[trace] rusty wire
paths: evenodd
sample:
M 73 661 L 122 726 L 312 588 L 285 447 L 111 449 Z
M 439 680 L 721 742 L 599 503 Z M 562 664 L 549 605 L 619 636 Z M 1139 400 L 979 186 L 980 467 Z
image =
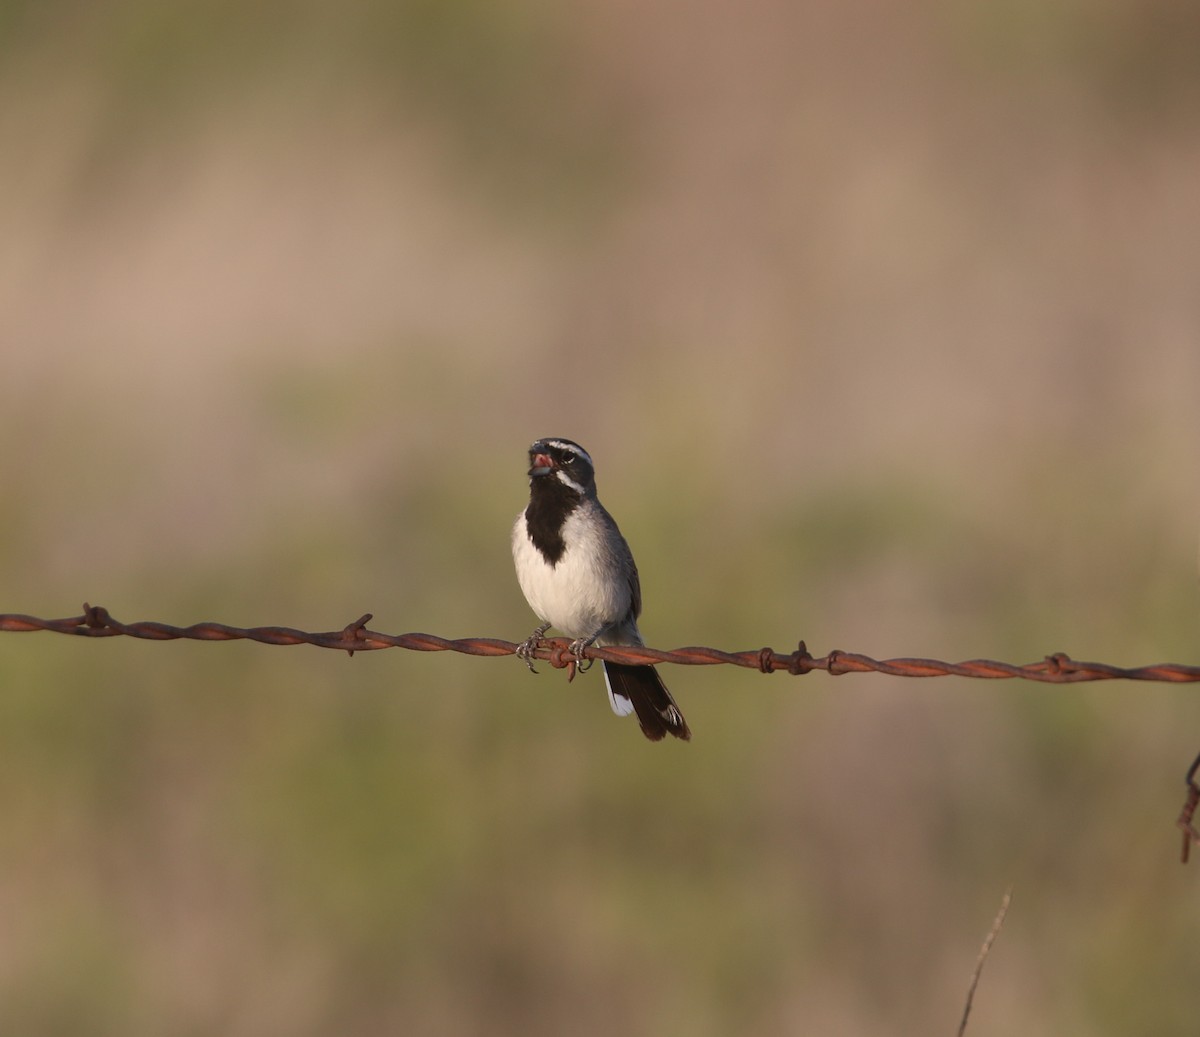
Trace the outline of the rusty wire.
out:
M 1189 861 L 1190 849 L 1193 842 L 1200 842 L 1200 833 L 1195 826 L 1194 817 L 1200 802 L 1200 785 L 1197 784 L 1196 775 L 1200 767 L 1200 755 L 1198 755 L 1187 772 L 1185 782 L 1188 791 L 1177 824 L 1183 834 L 1181 861 L 1185 864 Z
M 1200 666 L 1162 663 L 1132 668 L 1076 660 L 1057 652 L 1038 662 L 1020 665 L 982 659 L 953 663 L 924 658 L 898 658 L 878 660 L 862 654 L 833 650 L 822 656 L 813 656 L 802 640 L 795 651 L 781 654 L 770 647 L 731 653 L 708 647 L 686 647 L 668 651 L 644 647 L 589 647 L 583 657 L 630 664 L 734 665 L 766 673 L 783 672 L 798 676 L 817 670 L 836 676 L 848 673 L 874 672 L 907 677 L 956 676 L 987 679 L 1021 679 L 1058 684 L 1117 679 L 1182 683 L 1200 681 Z M 0 614 L 0 632 L 46 631 L 85 637 L 126 636 L 150 640 L 176 640 L 227 641 L 245 639 L 276 645 L 306 644 L 354 653 L 395 647 L 418 651 L 450 651 L 477 656 L 515 655 L 518 643 L 492 638 L 449 639 L 425 633 L 387 634 L 366 629 L 372 615 L 367 613 L 338 631 L 312 632 L 277 626 L 242 628 L 210 621 L 180 627 L 150 620 L 125 624 L 113 618 L 105 608 L 84 603 L 82 615 L 60 619 L 45 619 L 19 614 Z M 1200 841 L 1193 819 L 1200 804 L 1200 788 L 1195 779 L 1200 766 L 1199 755 L 1186 775 L 1187 797 L 1177 823 L 1183 834 L 1183 862 L 1187 862 L 1191 843 Z M 574 675 L 579 661 L 570 650 L 570 641 L 561 638 L 542 639 L 532 656 Z
M 1019 665 L 983 659 L 953 663 L 923 658 L 874 659 L 862 654 L 833 650 L 822 656 L 812 656 L 802 640 L 796 650 L 785 654 L 768 647 L 731 653 L 708 647 L 686 647 L 670 650 L 628 646 L 589 647 L 583 657 L 630 664 L 734 665 L 766 673 L 783 672 L 799 676 L 819 669 L 833 676 L 862 671 L 909 677 L 956 676 L 989 679 L 1019 678 L 1048 683 L 1070 683 L 1115 679 L 1169 682 L 1200 682 L 1200 666 L 1161 663 L 1127 669 L 1103 663 L 1077 661 L 1059 652 L 1034 663 Z M 151 640 L 186 639 L 208 641 L 250 640 L 271 645 L 306 644 L 354 653 L 395 647 L 418 651 L 449 651 L 478 656 L 515 655 L 518 643 L 492 638 L 449 639 L 426 633 L 387 634 L 366 629 L 373 615 L 367 614 L 337 631 L 313 632 L 278 626 L 243 628 L 208 621 L 183 627 L 150 621 L 123 623 L 112 617 L 104 607 L 85 604 L 81 616 L 50 620 L 17 614 L 0 614 L 0 632 L 47 631 L 86 637 L 126 636 Z M 558 668 L 572 668 L 576 660 L 565 638 L 545 638 L 532 655 Z

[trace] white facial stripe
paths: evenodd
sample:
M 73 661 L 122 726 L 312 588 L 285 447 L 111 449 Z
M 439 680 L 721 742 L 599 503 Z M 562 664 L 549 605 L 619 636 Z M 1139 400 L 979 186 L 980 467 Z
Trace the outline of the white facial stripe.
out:
M 590 465 L 594 465 L 590 456 L 584 449 L 576 444 L 558 440 L 545 440 L 546 445 L 567 452 L 574 454 L 586 460 Z
M 561 469 L 556 469 L 554 474 L 560 481 L 580 494 L 584 494 L 584 488 L 578 483 L 573 480 Z

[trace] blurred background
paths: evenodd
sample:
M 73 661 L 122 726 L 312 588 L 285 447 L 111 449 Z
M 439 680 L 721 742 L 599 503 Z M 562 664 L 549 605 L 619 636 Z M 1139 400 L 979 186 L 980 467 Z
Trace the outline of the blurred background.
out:
M 379 630 L 524 638 L 535 624 L 510 571 L 509 526 L 526 499 L 526 447 L 536 436 L 565 435 L 584 443 L 641 567 L 650 644 L 847 651 L 1032 662 L 1055 650 L 1121 665 L 1196 661 L 1200 327 L 1200 7 L 1174 0 L 1111 3 L 651 2 L 295 2 L 0 3 L 0 611 L 66 617 L 90 600 L 122 619 L 337 629 L 369 610 Z M 1194 1034 L 1200 868 L 1178 863 L 1182 774 L 1200 745 L 1197 691 L 1161 685 L 1080 686 L 665 668 L 696 740 L 655 746 L 609 712 L 599 675 L 528 674 L 519 661 L 428 655 L 5 634 L 0 645 L 0 1014 L 7 1034 L 894 1034 L 954 1032 L 978 949 L 1008 884 L 1015 898 L 976 997 L 970 1034 Z

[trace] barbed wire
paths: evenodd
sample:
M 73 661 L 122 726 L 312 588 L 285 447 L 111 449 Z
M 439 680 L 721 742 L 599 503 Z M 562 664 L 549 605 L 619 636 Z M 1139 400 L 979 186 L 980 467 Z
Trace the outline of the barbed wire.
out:
M 1168 682 L 1200 682 L 1200 666 L 1164 663 L 1129 668 L 1074 660 L 1064 653 L 1054 653 L 1037 662 L 1017 665 L 983 658 L 954 663 L 925 658 L 875 659 L 867 655 L 834 649 L 822 656 L 813 656 L 802 640 L 795 651 L 783 654 L 769 647 L 734 652 L 695 646 L 666 650 L 637 646 L 588 647 L 582 657 L 628 664 L 733 665 L 766 673 L 785 672 L 797 676 L 820 670 L 835 676 L 850 673 L 873 672 L 906 677 L 956 676 L 986 679 L 1024 679 L 1048 683 L 1072 683 L 1114 679 Z M 501 639 L 476 637 L 452 639 L 425 633 L 388 634 L 368 629 L 369 612 L 338 631 L 312 632 L 281 626 L 237 627 L 212 621 L 181 627 L 155 621 L 119 622 L 102 606 L 84 605 L 82 615 L 59 619 L 45 619 L 19 614 L 0 614 L 0 632 L 52 632 L 85 637 L 125 636 L 148 640 L 251 641 L 276 645 L 304 645 L 353 652 L 398 648 L 427 652 L 449 651 L 476 656 L 515 655 L 519 643 Z M 572 670 L 578 661 L 565 638 L 544 638 L 532 655 L 556 667 Z
M 1184 804 L 1177 822 L 1177 827 L 1183 832 L 1181 860 L 1184 864 L 1188 863 L 1192 842 L 1200 843 L 1200 833 L 1195 826 L 1194 817 L 1200 802 L 1200 786 L 1196 781 L 1196 775 L 1200 765 L 1200 755 L 1197 756 L 1186 773 L 1185 782 L 1187 790 Z
M 582 657 L 629 664 L 733 665 L 766 673 L 785 672 L 797 676 L 820 670 L 834 676 L 850 673 L 874 672 L 905 677 L 955 676 L 986 679 L 1021 679 L 1058 684 L 1110 680 L 1130 680 L 1184 683 L 1200 681 L 1200 666 L 1165 663 L 1126 668 L 1103 663 L 1076 661 L 1064 653 L 1052 654 L 1037 662 L 1020 665 L 981 658 L 955 663 L 925 658 L 875 659 L 859 653 L 832 650 L 820 657 L 811 654 L 802 640 L 795 651 L 782 654 L 769 647 L 736 652 L 694 646 L 668 650 L 629 646 L 588 647 Z M 182 639 L 205 641 L 249 640 L 270 645 L 307 645 L 343 651 L 352 656 L 355 652 L 397 648 L 427 652 L 449 651 L 476 656 L 516 655 L 519 643 L 493 638 L 446 638 L 426 633 L 386 634 L 366 628 L 373 614 L 365 614 L 339 631 L 311 632 L 281 626 L 238 627 L 210 621 L 181 627 L 155 621 L 119 622 L 105 608 L 84 603 L 82 615 L 59 619 L 46 619 L 20 614 L 0 614 L 0 632 L 49 632 L 95 638 L 122 636 L 158 641 Z M 1191 844 L 1200 840 L 1193 818 L 1200 803 L 1200 788 L 1195 779 L 1200 766 L 1199 755 L 1186 774 L 1187 798 L 1176 825 L 1183 831 L 1183 860 L 1186 864 Z M 581 663 L 565 638 L 544 638 L 530 656 L 567 671 L 570 680 Z

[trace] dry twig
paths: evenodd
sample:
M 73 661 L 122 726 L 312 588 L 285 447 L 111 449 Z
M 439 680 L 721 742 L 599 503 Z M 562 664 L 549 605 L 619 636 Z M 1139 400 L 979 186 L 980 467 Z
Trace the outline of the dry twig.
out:
M 1012 887 L 1010 886 L 1006 891 L 1002 899 L 1000 907 L 989 932 L 982 946 L 973 972 L 968 990 L 961 1020 L 957 1032 L 958 1037 L 963 1037 L 971 1010 L 974 996 L 982 971 L 986 959 L 999 932 L 1002 927 L 1011 901 Z

